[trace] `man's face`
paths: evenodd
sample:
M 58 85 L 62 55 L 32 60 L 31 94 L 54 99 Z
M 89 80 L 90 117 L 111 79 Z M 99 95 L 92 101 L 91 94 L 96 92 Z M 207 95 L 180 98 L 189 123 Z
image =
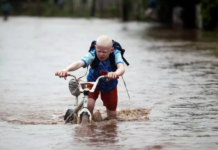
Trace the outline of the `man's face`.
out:
M 97 56 L 100 61 L 106 61 L 104 60 L 108 59 L 109 56 L 112 51 L 113 53 L 114 48 L 113 48 L 109 46 L 100 46 L 96 45 L 95 47 Z

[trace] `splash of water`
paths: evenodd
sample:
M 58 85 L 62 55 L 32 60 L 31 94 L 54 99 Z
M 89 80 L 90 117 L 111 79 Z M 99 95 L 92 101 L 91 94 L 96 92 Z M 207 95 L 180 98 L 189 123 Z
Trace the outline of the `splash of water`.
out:
M 121 110 L 117 112 L 117 117 L 119 121 L 135 121 L 146 120 L 150 119 L 148 118 L 148 114 L 150 113 L 150 110 L 149 109 L 139 108 L 137 109 L 130 110 L 132 109 Z

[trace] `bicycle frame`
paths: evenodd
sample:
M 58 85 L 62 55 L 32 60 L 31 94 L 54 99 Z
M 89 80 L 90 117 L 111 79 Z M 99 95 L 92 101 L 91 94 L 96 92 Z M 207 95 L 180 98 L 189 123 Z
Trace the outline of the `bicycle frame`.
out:
M 89 116 L 89 120 L 91 124 L 92 122 L 92 116 L 90 112 L 87 107 L 88 107 L 88 100 L 89 92 L 93 93 L 95 90 L 100 79 L 103 78 L 108 77 L 105 75 L 103 75 L 97 78 L 98 79 L 94 82 L 80 81 L 76 78 L 76 76 L 69 74 L 67 74 L 67 76 L 71 76 L 72 77 L 77 81 L 78 85 L 79 91 L 84 94 L 84 97 L 82 101 L 78 104 L 78 97 L 76 97 L 76 103 L 74 105 L 74 110 L 68 117 L 65 122 L 66 124 L 70 118 L 74 115 L 74 119 L 75 117 L 77 118 L 77 122 L 75 123 L 79 124 L 80 122 L 80 118 L 81 114 L 82 114 L 86 112 L 87 112 Z M 90 90 L 87 88 L 83 89 L 82 87 L 83 83 L 84 85 L 88 84 L 92 84 L 93 86 L 91 90 Z

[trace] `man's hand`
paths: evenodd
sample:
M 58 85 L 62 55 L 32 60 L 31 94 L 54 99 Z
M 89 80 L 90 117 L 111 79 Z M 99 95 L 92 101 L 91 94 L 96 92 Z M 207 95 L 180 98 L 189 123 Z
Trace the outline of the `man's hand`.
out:
M 117 79 L 117 78 L 119 75 L 117 73 L 113 72 L 108 72 L 106 81 L 108 81 L 112 79 Z
M 67 77 L 66 74 L 67 73 L 70 71 L 74 71 L 80 68 L 86 64 L 81 60 L 78 61 L 71 64 L 67 67 L 64 69 L 60 71 L 57 71 L 55 74 L 55 75 L 61 77 L 59 78 L 64 77 L 65 81 Z
M 64 70 L 60 70 L 62 71 L 57 71 L 55 74 L 55 75 L 61 77 L 59 78 L 64 77 L 65 81 L 67 77 L 66 75 L 68 72 Z

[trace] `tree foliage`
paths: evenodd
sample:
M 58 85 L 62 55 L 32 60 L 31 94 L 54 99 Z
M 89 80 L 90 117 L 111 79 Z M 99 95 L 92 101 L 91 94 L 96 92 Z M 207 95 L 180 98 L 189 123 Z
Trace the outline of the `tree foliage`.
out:
M 96 5 L 100 3 L 104 3 L 103 0 L 89 0 L 90 4 L 90 8 L 82 10 L 78 9 L 77 4 L 82 0 L 65 0 L 66 2 L 64 9 L 60 9 L 58 5 L 54 3 L 56 0 L 7 0 L 11 3 L 12 7 L 11 15 L 21 15 L 40 16 L 38 15 L 45 16 L 73 16 L 77 17 L 86 16 L 84 17 L 93 16 L 99 16 L 98 13 L 102 17 L 121 17 L 122 13 L 122 20 L 125 21 L 138 18 L 143 18 L 138 20 L 143 20 L 145 16 L 145 11 L 148 7 L 149 0 L 116 0 L 122 3 L 122 7 L 117 6 L 107 6 L 104 11 L 97 11 L 97 8 L 103 8 Z M 201 8 L 201 18 L 203 22 L 203 29 L 210 30 L 216 29 L 218 26 L 218 0 L 188 0 L 190 1 L 184 0 L 157 0 L 157 10 L 159 21 L 163 23 L 171 24 L 172 20 L 172 11 L 174 7 L 179 6 L 183 8 L 184 12 L 182 18 L 184 24 L 183 24 L 185 28 L 195 28 L 195 6 L 200 4 Z M 135 4 L 139 2 L 140 4 L 134 9 Z
M 158 15 L 161 22 L 167 23 L 171 23 L 172 15 L 172 11 L 173 7 L 180 6 L 184 9 L 183 19 L 184 23 L 184 26 L 187 27 L 195 28 L 195 6 L 198 4 L 200 4 L 201 8 L 201 12 L 203 24 L 203 29 L 210 30 L 212 30 L 218 27 L 218 16 L 217 18 L 218 10 L 218 0 L 188 0 L 190 1 L 182 0 L 159 0 L 158 3 Z
M 201 0 L 200 4 L 202 11 L 201 15 L 203 22 L 203 28 L 207 30 L 214 29 L 218 27 L 218 0 Z

